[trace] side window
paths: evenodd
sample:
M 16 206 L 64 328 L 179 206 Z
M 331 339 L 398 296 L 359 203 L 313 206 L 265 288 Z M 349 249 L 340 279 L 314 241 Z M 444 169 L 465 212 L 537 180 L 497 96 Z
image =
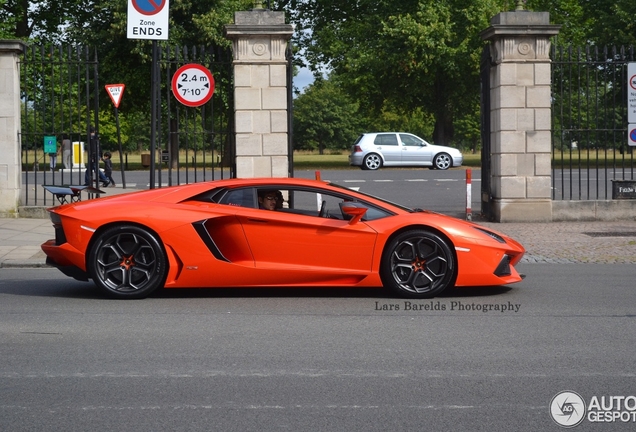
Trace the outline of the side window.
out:
M 289 197 L 288 206 L 280 211 L 317 217 L 320 216 L 331 219 L 348 220 L 350 217 L 342 212 L 342 204 L 347 202 L 346 197 L 322 193 L 318 193 L 318 191 L 302 190 L 290 190 L 288 191 L 282 191 Z M 360 207 L 366 207 L 368 210 L 362 220 L 372 220 L 390 216 L 390 214 L 379 208 L 362 203 L 357 202 L 353 205 Z
M 254 194 L 253 189 L 249 188 L 242 189 L 237 189 L 228 191 L 220 200 L 219 203 L 223 204 L 255 208 Z
M 375 145 L 394 146 L 398 146 L 398 143 L 396 134 L 378 134 L 375 139 L 374 142 Z
M 324 207 L 324 212 L 338 209 L 338 205 L 335 197 L 315 192 L 317 191 L 299 190 L 291 190 L 289 193 L 289 206 L 290 212 L 312 216 L 319 216 L 320 212 L 323 207 L 323 201 L 325 202 Z
M 419 139 L 414 136 L 406 134 L 400 134 L 400 138 L 402 142 L 405 146 L 419 146 L 425 143 L 423 141 Z

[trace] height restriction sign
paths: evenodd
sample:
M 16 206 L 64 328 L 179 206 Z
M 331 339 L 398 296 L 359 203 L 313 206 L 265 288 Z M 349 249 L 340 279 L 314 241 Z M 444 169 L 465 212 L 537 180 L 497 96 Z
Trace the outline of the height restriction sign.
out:
M 127 21 L 127 39 L 168 40 L 169 4 L 169 0 L 128 0 Z
M 178 101 L 187 106 L 196 107 L 204 104 L 210 100 L 214 92 L 215 86 L 214 78 L 209 70 L 201 65 L 197 64 L 186 64 L 177 70 L 173 76 L 172 81 L 172 91 Z

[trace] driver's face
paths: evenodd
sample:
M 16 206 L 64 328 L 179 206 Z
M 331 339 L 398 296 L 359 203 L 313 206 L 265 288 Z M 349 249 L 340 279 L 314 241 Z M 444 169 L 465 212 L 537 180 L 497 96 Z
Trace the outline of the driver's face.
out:
M 271 210 L 275 210 L 277 201 L 277 197 L 275 193 L 268 193 L 263 198 L 259 197 L 259 202 L 264 209 Z

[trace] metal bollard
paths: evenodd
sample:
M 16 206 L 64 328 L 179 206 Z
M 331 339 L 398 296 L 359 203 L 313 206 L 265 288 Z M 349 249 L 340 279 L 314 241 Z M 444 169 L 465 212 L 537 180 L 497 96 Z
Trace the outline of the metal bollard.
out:
M 466 171 L 466 220 L 472 221 L 472 211 L 471 207 L 472 195 L 472 171 L 469 167 Z

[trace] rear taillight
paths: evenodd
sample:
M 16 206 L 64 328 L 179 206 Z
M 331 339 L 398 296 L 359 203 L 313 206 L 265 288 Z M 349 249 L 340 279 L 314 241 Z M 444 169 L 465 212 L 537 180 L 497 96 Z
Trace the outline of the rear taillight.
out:
M 362 150 L 360 146 L 359 145 L 355 145 L 353 149 L 353 153 L 362 152 Z

